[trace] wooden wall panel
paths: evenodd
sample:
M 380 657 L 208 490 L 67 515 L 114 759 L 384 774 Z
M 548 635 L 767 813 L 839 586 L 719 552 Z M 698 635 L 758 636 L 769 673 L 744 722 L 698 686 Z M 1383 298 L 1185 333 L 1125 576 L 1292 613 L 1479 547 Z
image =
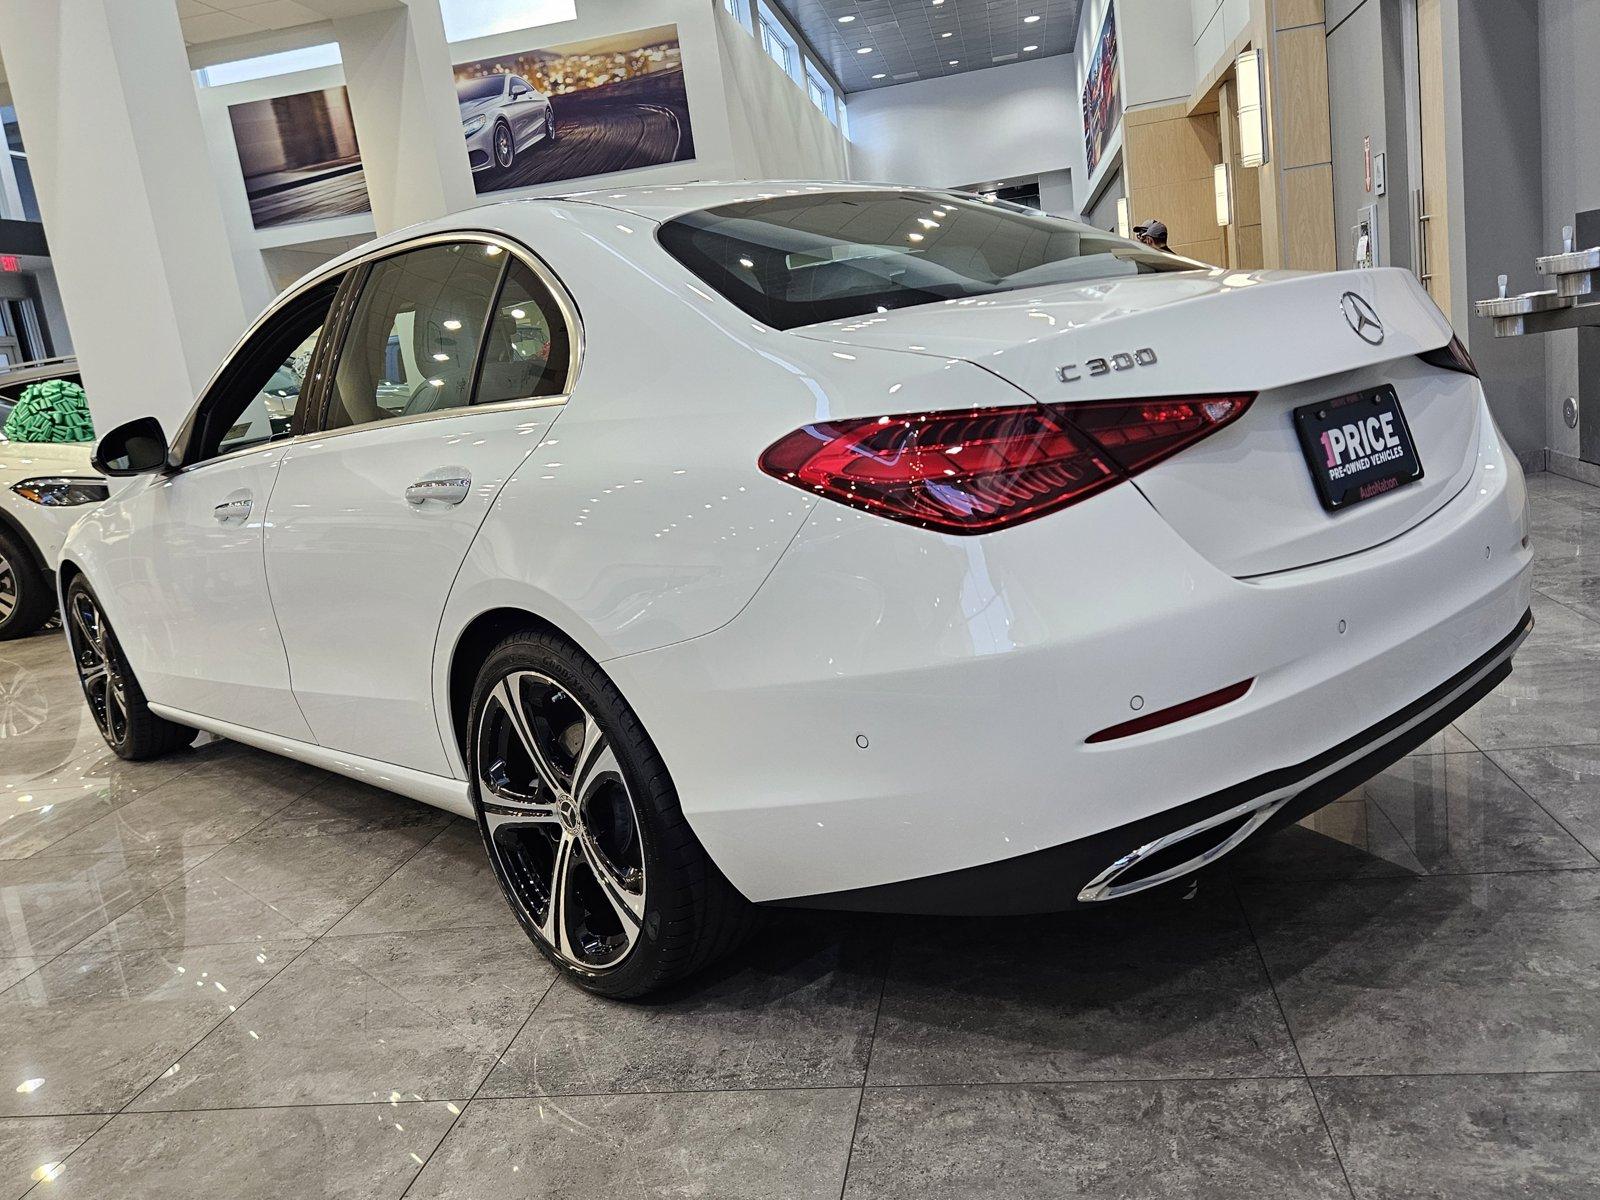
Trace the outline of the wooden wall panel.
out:
M 1331 161 L 1331 128 L 1327 71 L 1326 33 L 1319 24 L 1279 34 L 1276 42 L 1278 79 L 1277 150 L 1283 170 Z
M 1321 25 L 1324 20 L 1324 0 L 1276 0 L 1275 28 L 1279 30 L 1291 29 L 1314 24 Z
M 1333 173 L 1331 163 L 1282 173 L 1285 196 L 1285 237 L 1287 257 L 1284 265 L 1291 269 L 1332 271 L 1337 269 L 1337 253 L 1334 236 Z

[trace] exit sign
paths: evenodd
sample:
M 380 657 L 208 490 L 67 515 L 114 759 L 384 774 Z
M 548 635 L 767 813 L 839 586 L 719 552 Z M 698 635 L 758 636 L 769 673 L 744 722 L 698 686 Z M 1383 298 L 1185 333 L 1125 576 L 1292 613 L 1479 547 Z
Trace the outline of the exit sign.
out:
M 18 256 L 14 255 L 0 255 L 0 272 L 9 273 L 17 273 L 21 270 Z

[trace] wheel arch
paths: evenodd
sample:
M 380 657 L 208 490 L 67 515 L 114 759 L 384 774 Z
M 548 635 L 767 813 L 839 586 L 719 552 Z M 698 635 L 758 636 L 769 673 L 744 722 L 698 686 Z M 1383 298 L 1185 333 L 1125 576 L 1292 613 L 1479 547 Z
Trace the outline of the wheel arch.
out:
M 49 575 L 50 568 L 36 541 L 12 514 L 0 507 L 0 529 L 17 541 L 30 556 L 34 566 Z
M 512 633 L 530 629 L 554 634 L 588 654 L 581 641 L 552 621 L 525 607 L 504 605 L 485 610 L 472 618 L 457 636 L 450 653 L 445 691 L 450 742 L 465 766 L 468 758 L 468 731 L 472 694 L 480 668 L 496 644 Z

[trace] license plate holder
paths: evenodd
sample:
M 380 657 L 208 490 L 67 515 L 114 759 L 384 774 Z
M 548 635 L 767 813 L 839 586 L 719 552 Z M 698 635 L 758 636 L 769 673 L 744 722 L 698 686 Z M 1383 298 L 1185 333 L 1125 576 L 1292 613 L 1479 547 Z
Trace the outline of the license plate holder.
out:
M 1305 457 L 1322 506 L 1329 512 L 1343 511 L 1423 479 L 1424 470 L 1395 387 L 1387 385 L 1297 408 L 1292 414 Z

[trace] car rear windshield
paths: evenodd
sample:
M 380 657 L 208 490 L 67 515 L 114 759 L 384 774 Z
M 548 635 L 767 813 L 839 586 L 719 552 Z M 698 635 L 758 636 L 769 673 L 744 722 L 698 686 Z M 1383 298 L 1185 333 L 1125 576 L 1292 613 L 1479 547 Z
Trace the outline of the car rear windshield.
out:
M 919 305 L 1044 285 L 1073 283 L 1147 273 L 1196 269 L 1195 264 L 1075 222 L 1009 204 L 945 193 L 902 191 L 807 192 L 746 201 L 693 212 L 664 223 L 658 235 L 664 248 L 693 273 L 756 320 L 783 329 Z

